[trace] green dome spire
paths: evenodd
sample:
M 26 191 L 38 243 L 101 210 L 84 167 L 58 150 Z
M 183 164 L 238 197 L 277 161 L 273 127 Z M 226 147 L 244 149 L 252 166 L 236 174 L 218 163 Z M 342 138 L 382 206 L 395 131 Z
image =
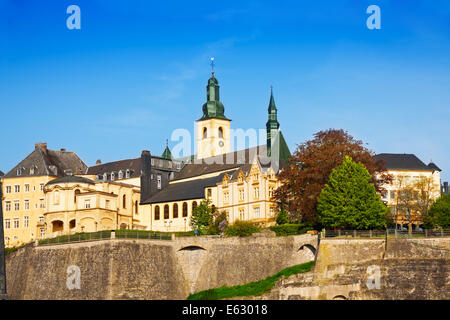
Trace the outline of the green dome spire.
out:
M 203 116 L 198 120 L 203 120 L 215 118 L 230 120 L 225 117 L 224 112 L 224 106 L 220 101 L 218 80 L 214 76 L 214 72 L 212 72 L 212 77 L 208 80 L 207 91 L 207 102 L 202 106 Z

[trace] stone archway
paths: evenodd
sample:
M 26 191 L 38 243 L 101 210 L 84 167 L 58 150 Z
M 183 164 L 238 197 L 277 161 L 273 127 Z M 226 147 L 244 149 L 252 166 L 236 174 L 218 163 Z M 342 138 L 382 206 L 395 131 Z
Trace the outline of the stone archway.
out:
M 305 248 L 310 250 L 315 257 L 316 253 L 316 248 L 310 244 L 306 244 L 302 245 L 299 249 L 300 250 L 304 250 Z
M 196 286 L 199 275 L 203 264 L 206 258 L 207 254 L 207 250 L 202 247 L 194 245 L 189 245 L 191 246 L 186 246 L 178 250 L 176 253 L 177 258 L 182 268 L 183 273 L 187 281 L 189 289 L 189 293 L 191 294 L 196 292 Z

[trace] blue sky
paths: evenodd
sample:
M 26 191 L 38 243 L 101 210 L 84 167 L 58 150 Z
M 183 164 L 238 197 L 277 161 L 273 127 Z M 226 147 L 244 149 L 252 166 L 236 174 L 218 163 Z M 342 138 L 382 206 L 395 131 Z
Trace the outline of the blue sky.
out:
M 104 162 L 139 156 L 144 148 L 159 156 L 174 129 L 185 128 L 193 131 L 193 124 L 200 116 L 206 93 L 205 87 L 210 74 L 209 57 L 214 56 L 226 115 L 232 119 L 232 128 L 265 128 L 271 83 L 272 84 L 282 130 L 291 150 L 321 129 L 342 128 L 376 152 L 414 153 L 427 164 L 431 158 L 442 170 L 443 181 L 450 179 L 450 144 L 449 140 L 450 96 L 450 2 L 446 0 L 420 1 L 337 0 L 333 1 L 134 1 L 78 0 L 64 1 L 22 0 L 0 0 L 0 108 L 2 123 L 0 130 L 0 170 L 7 172 L 33 150 L 35 142 L 46 141 L 51 149 L 65 148 L 76 152 L 90 166 L 99 158 Z M 366 8 L 373 3 L 381 8 L 381 30 L 368 30 Z M 67 30 L 67 6 L 75 4 L 81 8 L 81 30 Z

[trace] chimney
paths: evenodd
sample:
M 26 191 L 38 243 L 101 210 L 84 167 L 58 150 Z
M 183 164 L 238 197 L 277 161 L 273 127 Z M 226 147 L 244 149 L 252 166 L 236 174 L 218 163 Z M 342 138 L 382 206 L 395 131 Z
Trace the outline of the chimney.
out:
M 149 198 L 151 194 L 151 155 L 149 151 L 147 150 L 143 150 L 141 156 L 141 175 L 140 179 L 141 183 L 141 188 L 140 199 L 141 203 Z
M 99 159 L 96 161 L 96 165 L 100 165 L 101 163 L 101 159 Z
M 47 143 L 45 142 L 41 143 L 36 143 L 35 145 L 35 149 L 41 149 L 45 154 L 47 151 Z
M 67 150 L 65 148 L 61 148 L 60 150 L 61 152 L 65 152 Z

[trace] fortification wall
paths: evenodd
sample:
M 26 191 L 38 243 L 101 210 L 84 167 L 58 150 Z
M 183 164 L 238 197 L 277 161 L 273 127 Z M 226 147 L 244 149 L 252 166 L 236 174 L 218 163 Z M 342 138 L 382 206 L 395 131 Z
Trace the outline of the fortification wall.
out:
M 279 281 L 270 293 L 254 299 L 407 299 L 450 299 L 450 238 L 420 239 L 391 239 L 387 241 L 374 239 L 326 239 L 321 241 L 317 260 L 314 272 L 296 275 Z
M 311 235 L 284 237 L 272 237 L 258 236 L 247 238 L 222 238 L 194 237 L 178 238 L 172 241 L 158 240 L 109 240 L 48 246 L 27 247 L 7 255 L 7 278 L 8 294 L 11 299 L 184 299 L 191 293 L 224 285 L 234 285 L 262 279 L 286 267 L 312 260 L 315 256 L 308 250 L 298 250 L 304 243 L 316 246 L 317 238 Z M 70 289 L 67 285 L 68 280 L 73 286 L 74 269 L 67 269 L 72 266 L 79 268 L 80 276 L 79 288 Z

